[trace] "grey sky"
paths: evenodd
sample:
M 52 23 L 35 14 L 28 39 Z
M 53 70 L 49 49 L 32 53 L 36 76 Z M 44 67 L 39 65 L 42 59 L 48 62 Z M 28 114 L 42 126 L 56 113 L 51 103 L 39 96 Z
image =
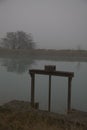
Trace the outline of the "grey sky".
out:
M 87 0 L 2 0 L 4 1 L 0 0 L 0 37 L 2 37 L 6 32 L 11 31 L 24 30 L 25 32 L 32 33 L 35 41 L 36 41 L 39 48 L 44 48 L 63 49 L 77 49 L 80 47 L 79 46 L 83 49 L 87 49 Z

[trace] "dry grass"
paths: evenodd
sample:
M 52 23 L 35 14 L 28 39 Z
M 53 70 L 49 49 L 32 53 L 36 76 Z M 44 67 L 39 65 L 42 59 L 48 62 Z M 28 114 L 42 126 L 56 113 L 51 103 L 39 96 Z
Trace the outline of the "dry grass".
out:
M 41 114 L 37 111 L 16 111 L 16 110 L 14 111 L 8 108 L 6 108 L 0 107 L 0 130 L 87 130 L 87 127 L 84 126 L 79 124 L 73 124 L 63 120 L 64 119 L 58 119 L 58 120 L 53 117 L 53 118 L 46 115 L 48 114 Z
M 83 56 L 83 57 L 87 56 L 87 50 L 59 50 L 45 49 L 14 49 L 0 48 L 0 55 L 11 55 L 9 54 L 15 55 L 13 54 L 17 55 L 21 55 L 19 56 L 24 55 L 37 55 L 37 56 L 41 54 L 42 55 L 50 55 L 48 56 L 52 55 L 50 56 L 54 55 L 53 56 L 57 55 L 64 56 L 62 55 L 66 56 L 64 55 L 69 56 Z
M 28 50 L 24 49 L 22 50 L 16 49 L 12 49 L 0 48 L 0 57 L 3 58 L 9 58 L 13 59 L 14 58 L 18 58 L 16 59 L 20 58 L 28 60 L 29 57 L 31 57 L 33 61 L 35 59 L 43 60 L 41 59 L 46 60 L 52 60 L 67 61 L 81 61 L 79 62 L 83 61 L 87 61 L 87 50 L 57 50 L 47 49 L 49 50 L 45 49 L 35 49 L 31 50 L 27 49 Z

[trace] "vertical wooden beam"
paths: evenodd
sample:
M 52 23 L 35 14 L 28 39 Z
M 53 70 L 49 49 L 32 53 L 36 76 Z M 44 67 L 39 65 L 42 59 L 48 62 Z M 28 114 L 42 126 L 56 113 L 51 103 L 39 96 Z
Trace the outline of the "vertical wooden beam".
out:
M 35 92 L 35 74 L 31 74 L 31 106 L 34 107 L 34 102 L 35 94 L 34 90 Z
M 68 77 L 68 96 L 67 109 L 68 114 L 71 110 L 71 85 L 72 77 Z
M 51 75 L 49 75 L 49 89 L 48 96 L 49 94 L 48 101 L 48 110 L 50 113 L 51 103 Z
M 34 93 L 35 89 L 35 74 L 40 74 L 49 75 L 49 83 L 48 98 L 48 110 L 50 113 L 51 105 L 51 76 L 53 75 L 57 76 L 61 76 L 68 77 L 68 91 L 67 106 L 67 112 L 70 112 L 71 110 L 71 84 L 72 78 L 74 75 L 74 73 L 72 72 L 67 72 L 59 71 L 55 71 L 55 66 L 45 66 L 45 70 L 35 70 L 37 69 L 31 70 L 29 71 L 31 76 L 31 103 L 32 107 L 35 107 L 35 100 L 34 102 L 35 98 L 34 100 L 35 96 L 35 91 Z

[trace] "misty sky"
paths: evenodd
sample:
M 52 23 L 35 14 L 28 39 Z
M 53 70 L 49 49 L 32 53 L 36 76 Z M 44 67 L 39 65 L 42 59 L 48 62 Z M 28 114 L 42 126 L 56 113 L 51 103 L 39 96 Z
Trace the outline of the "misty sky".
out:
M 0 0 L 0 37 L 4 37 L 3 36 L 6 32 L 13 31 L 22 30 L 28 33 L 32 33 L 35 42 L 37 42 L 37 47 L 40 48 L 62 49 L 76 49 L 80 48 L 83 49 L 87 49 L 87 0 Z

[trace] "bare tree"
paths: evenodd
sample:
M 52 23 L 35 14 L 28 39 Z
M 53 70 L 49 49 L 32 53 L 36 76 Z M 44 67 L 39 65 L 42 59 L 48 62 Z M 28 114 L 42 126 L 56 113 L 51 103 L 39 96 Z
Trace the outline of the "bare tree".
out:
M 1 43 L 3 47 L 11 49 L 34 49 L 35 45 L 35 41 L 34 43 L 33 38 L 31 34 L 28 34 L 22 31 L 18 31 L 16 32 L 7 32 L 6 37 L 1 39 Z

